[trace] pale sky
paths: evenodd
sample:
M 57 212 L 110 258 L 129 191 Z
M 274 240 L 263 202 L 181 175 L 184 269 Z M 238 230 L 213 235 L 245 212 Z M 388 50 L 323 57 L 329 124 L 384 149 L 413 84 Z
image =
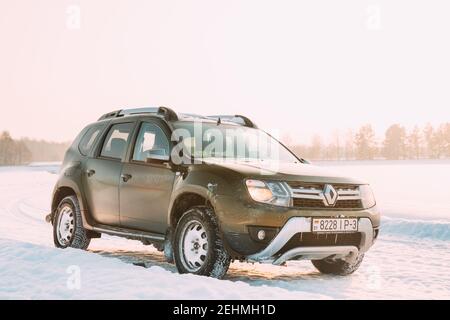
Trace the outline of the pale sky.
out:
M 450 120 L 450 2 L 446 0 L 355 0 L 273 1 L 251 0 L 158 1 L 144 0 L 0 0 L 0 130 L 8 130 L 17 138 L 25 136 L 56 141 L 72 140 L 80 129 L 106 112 L 127 107 L 167 105 L 177 111 L 204 114 L 246 114 L 262 128 L 280 130 L 303 142 L 316 132 L 326 136 L 336 129 L 354 128 L 370 122 L 379 133 L 392 123 L 398 122 L 408 126 L 430 122 L 434 124 Z

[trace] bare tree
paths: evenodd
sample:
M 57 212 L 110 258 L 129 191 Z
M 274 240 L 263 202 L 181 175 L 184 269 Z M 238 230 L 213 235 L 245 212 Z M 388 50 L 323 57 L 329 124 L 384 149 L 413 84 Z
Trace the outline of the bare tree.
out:
M 22 164 L 28 162 L 31 158 L 31 154 L 27 147 L 20 141 L 16 141 L 11 137 L 9 133 L 5 131 L 0 136 L 0 165 L 15 165 Z
M 434 128 L 428 123 L 423 130 L 423 136 L 425 144 L 427 157 L 432 158 L 436 158 L 434 142 L 435 143 L 434 135 L 435 136 Z
M 14 145 L 14 141 L 11 137 L 8 131 L 3 131 L 0 137 L 0 164 L 5 165 L 9 165 L 14 164 L 13 157 Z
M 320 136 L 316 134 L 316 135 L 313 136 L 311 145 L 309 151 L 309 155 L 311 159 L 318 159 L 322 158 L 323 145 L 322 140 Z
M 23 142 L 24 141 L 17 141 L 16 144 L 16 159 L 15 163 L 18 164 L 22 164 L 31 162 L 32 158 L 32 154 L 31 153 L 27 147 Z
M 32 155 L 32 161 L 61 161 L 63 158 L 65 153 L 69 146 L 69 143 L 61 143 L 51 142 L 40 140 L 22 139 L 21 141 L 30 151 Z
M 406 140 L 407 156 L 409 158 L 419 159 L 421 156 L 421 151 L 422 141 L 421 132 L 417 124 L 407 136 Z
M 442 132 L 443 140 L 444 140 L 443 147 L 444 153 L 446 157 L 450 157 L 450 123 L 445 123 L 443 126 L 443 134 Z
M 327 150 L 328 158 L 331 159 L 340 160 L 342 155 L 341 156 L 342 152 L 340 134 L 339 130 L 335 129 L 332 133 L 331 142 L 327 147 L 328 151 Z
M 355 147 L 356 159 L 372 159 L 375 157 L 377 149 L 376 145 L 375 136 L 374 132 L 370 124 L 362 126 L 356 134 L 354 139 Z
M 389 127 L 386 131 L 385 135 L 385 139 L 383 143 L 383 152 L 384 156 L 388 159 L 397 160 L 401 158 L 406 158 L 406 133 L 405 128 L 398 124 L 394 124 Z
M 433 132 L 431 143 L 432 141 L 432 153 L 434 158 L 439 158 L 443 156 L 449 156 L 450 154 L 450 123 L 444 123 L 446 124 L 442 124 Z
M 354 159 L 355 155 L 354 147 L 354 143 L 355 139 L 353 129 L 352 131 L 351 129 L 346 132 L 345 137 L 344 157 L 347 161 L 348 160 Z

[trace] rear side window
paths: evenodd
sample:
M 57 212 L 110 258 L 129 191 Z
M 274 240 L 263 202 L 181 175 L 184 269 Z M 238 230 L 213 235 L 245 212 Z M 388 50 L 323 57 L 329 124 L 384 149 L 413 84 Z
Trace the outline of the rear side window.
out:
M 89 154 L 90 151 L 100 136 L 100 134 L 103 128 L 103 126 L 94 126 L 89 129 L 83 137 L 78 146 L 80 153 L 85 156 Z
M 104 142 L 100 155 L 100 156 L 105 157 L 116 159 L 122 159 L 125 154 L 130 137 L 133 127 L 133 123 L 124 123 L 118 124 L 112 126 L 109 131 Z

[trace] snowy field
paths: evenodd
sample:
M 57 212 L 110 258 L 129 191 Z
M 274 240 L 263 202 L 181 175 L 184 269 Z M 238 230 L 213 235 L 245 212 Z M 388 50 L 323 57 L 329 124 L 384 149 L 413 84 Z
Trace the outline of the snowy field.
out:
M 288 267 L 255 264 L 233 263 L 225 279 L 219 280 L 189 275 L 178 275 L 174 266 L 165 262 L 161 254 L 150 246 L 143 246 L 139 242 L 108 236 L 92 241 L 88 252 L 70 249 L 64 250 L 54 249 L 51 225 L 44 222 L 44 217 L 49 211 L 51 192 L 57 177 L 57 167 L 51 164 L 38 164 L 28 167 L 0 167 L 0 299 L 234 299 L 419 299 L 450 299 L 450 187 L 450 161 L 420 162 L 401 162 L 353 162 L 345 163 L 323 162 L 319 165 L 361 178 L 371 183 L 375 191 L 383 216 L 380 238 L 368 253 L 360 269 L 350 277 L 320 275 L 308 261 L 288 262 Z

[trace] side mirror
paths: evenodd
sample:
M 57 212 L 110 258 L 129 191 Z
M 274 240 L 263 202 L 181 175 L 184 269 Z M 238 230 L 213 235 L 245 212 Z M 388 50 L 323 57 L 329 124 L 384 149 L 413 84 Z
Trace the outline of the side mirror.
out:
M 162 164 L 169 163 L 170 161 L 170 157 L 168 156 L 160 156 L 154 155 L 154 156 L 146 158 L 145 163 L 150 164 Z
M 182 172 L 184 176 L 187 172 L 187 167 L 182 165 L 177 165 L 172 162 L 171 157 L 167 156 L 154 156 L 152 157 L 146 158 L 145 163 L 150 164 L 159 165 L 171 170 L 175 172 L 175 171 Z

